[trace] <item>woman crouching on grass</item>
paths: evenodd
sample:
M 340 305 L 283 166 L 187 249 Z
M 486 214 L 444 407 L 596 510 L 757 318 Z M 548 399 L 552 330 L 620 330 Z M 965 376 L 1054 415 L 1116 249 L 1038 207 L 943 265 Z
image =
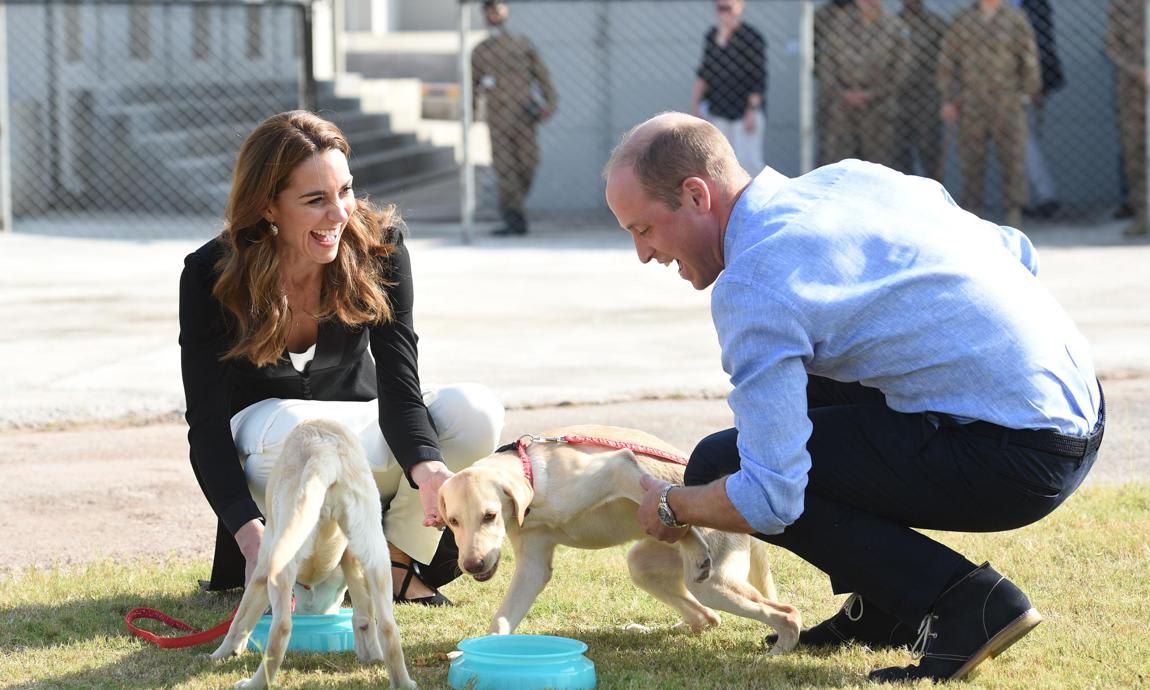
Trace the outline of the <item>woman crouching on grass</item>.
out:
M 210 589 L 227 589 L 245 584 L 255 564 L 263 532 L 262 505 L 267 478 L 291 429 L 303 419 L 320 417 L 340 421 L 357 433 L 365 446 L 384 505 L 383 527 L 391 548 L 395 599 L 430 605 L 451 604 L 437 589 L 456 577 L 456 549 L 450 531 L 438 531 L 437 489 L 449 476 L 495 449 L 505 410 L 490 390 L 474 383 L 422 389 L 418 374 L 411 266 L 401 220 L 393 206 L 378 208 L 354 196 L 347 140 L 334 124 L 303 110 L 268 117 L 244 141 L 236 161 L 223 232 L 186 257 L 180 283 L 180 342 L 191 459 L 197 480 L 219 520 Z

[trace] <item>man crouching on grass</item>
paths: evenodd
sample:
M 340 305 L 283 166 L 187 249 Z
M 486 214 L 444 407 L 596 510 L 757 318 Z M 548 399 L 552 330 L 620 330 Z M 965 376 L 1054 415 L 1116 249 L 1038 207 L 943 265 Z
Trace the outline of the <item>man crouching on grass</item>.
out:
M 789 550 L 828 574 L 835 593 L 853 593 L 839 613 L 801 634 L 800 644 L 825 647 L 857 643 L 877 647 L 913 645 L 919 664 L 874 670 L 872 680 L 959 679 L 1021 638 L 1042 620 L 1025 593 L 985 562 L 981 566 L 914 529 L 984 532 L 1016 529 L 1047 516 L 1079 486 L 1094 463 L 1103 433 L 1104 409 L 1087 342 L 1038 279 L 1035 248 L 1021 231 L 989 223 L 959 208 L 939 183 L 855 160 L 842 161 L 791 180 L 767 166 L 754 180 L 739 166 L 727 141 L 710 123 L 684 114 L 663 113 L 626 133 L 605 167 L 607 203 L 633 240 L 641 263 L 676 264 L 680 276 L 700 290 L 712 285 L 711 307 L 725 369 L 734 387 L 729 399 L 736 427 L 707 436 L 693 451 L 682 488 L 647 477 L 640 519 L 648 533 L 670 542 L 682 536 L 686 524 L 744 532 Z

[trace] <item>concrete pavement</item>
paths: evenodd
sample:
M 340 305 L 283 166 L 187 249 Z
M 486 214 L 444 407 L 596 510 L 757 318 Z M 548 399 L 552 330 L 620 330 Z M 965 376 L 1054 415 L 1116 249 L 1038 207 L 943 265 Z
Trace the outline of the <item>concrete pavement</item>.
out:
M 100 230 L 119 239 L 62 236 L 58 223 L 41 234 L 0 235 L 0 493 L 8 530 L 0 531 L 0 573 L 113 557 L 153 559 L 158 552 L 207 559 L 216 523 L 197 486 L 188 462 L 177 340 L 177 286 L 182 257 L 212 235 L 211 223 L 194 222 L 160 240 L 133 235 L 112 221 Z M 639 427 L 689 451 L 702 436 L 733 423 L 722 396 L 727 390 L 708 313 L 707 293 L 696 293 L 670 270 L 638 264 L 625 234 L 608 217 L 538 220 L 532 236 L 512 240 L 478 237 L 473 246 L 461 246 L 459 226 L 414 213 L 411 224 L 423 377 L 428 382 L 477 380 L 492 386 L 510 407 L 502 440 L 564 424 L 597 423 Z M 1088 479 L 1090 484 L 1150 480 L 1150 372 L 1145 355 L 1150 341 L 1150 310 L 1144 298 L 1150 245 L 1122 243 L 1116 222 L 1092 226 L 1037 226 L 1027 230 L 1041 250 L 1042 276 L 1090 338 L 1106 388 L 1109 416 L 1102 456 Z
M 471 246 L 461 245 L 459 224 L 437 221 L 411 213 L 411 243 L 416 282 L 416 325 L 421 337 L 421 365 L 424 382 L 479 381 L 494 388 L 510 408 L 646 399 L 721 397 L 728 390 L 708 312 L 708 292 L 695 292 L 670 269 L 639 265 L 628 239 L 608 215 L 538 219 L 528 237 L 508 239 L 478 235 Z M 210 223 L 192 224 L 179 237 L 102 239 L 42 234 L 0 234 L 0 426 L 0 430 L 117 420 L 179 417 L 183 406 L 177 338 L 177 284 L 183 257 L 215 232 Z M 1150 267 L 1150 243 L 1122 241 L 1118 221 L 1076 225 L 1032 225 L 1026 230 L 1040 250 L 1041 278 L 1067 308 L 1091 342 L 1102 378 L 1141 378 L 1150 375 L 1150 310 L 1146 274 Z

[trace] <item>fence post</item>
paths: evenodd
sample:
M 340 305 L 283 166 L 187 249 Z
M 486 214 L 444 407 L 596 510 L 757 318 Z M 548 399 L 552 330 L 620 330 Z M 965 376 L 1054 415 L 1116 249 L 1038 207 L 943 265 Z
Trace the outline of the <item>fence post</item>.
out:
M 10 116 L 8 92 L 8 64 L 7 57 L 8 45 L 6 25 L 6 5 L 0 1 L 0 233 L 12 233 L 11 157 L 10 144 Z
M 345 0 L 332 0 L 332 51 L 333 84 L 338 77 L 346 72 L 346 9 Z
M 1137 193 L 1144 195 L 1142 207 L 1144 216 L 1147 208 L 1150 208 L 1150 142 L 1148 138 L 1150 134 L 1150 89 L 1146 88 L 1145 79 L 1144 79 L 1143 88 L 1144 98 L 1143 147 L 1144 187 L 1140 190 L 1130 190 L 1131 194 Z M 1144 73 L 1150 66 L 1150 0 L 1144 0 L 1143 53 L 1143 65 Z M 1145 224 L 1147 222 L 1145 216 L 1140 220 Z
M 318 101 L 314 65 L 314 59 L 312 1 L 306 0 L 298 5 L 299 11 L 299 24 L 301 53 L 300 61 L 299 108 L 314 112 L 318 110 Z
M 800 141 L 800 174 L 804 174 L 814 169 L 814 109 L 813 40 L 813 0 L 802 0 L 800 19 L 799 48 L 800 53 L 799 64 L 799 119 Z
M 462 165 L 460 169 L 461 179 L 461 239 L 464 244 L 470 244 L 473 240 L 475 216 L 475 186 L 474 163 L 471 153 L 471 143 L 470 139 L 473 116 L 473 101 L 469 42 L 471 11 L 469 0 L 460 0 L 459 33 L 459 63 L 460 85 Z

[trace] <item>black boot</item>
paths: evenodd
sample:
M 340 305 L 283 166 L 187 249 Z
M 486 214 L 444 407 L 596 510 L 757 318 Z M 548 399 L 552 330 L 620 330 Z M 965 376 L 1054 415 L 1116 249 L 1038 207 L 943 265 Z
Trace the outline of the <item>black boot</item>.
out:
M 838 613 L 819 624 L 800 632 L 799 645 L 813 648 L 842 646 L 853 642 L 875 649 L 907 646 L 914 642 L 915 636 L 912 630 L 895 617 L 872 606 L 865 608 L 863 597 L 856 593 L 848 598 Z M 771 634 L 766 637 L 767 644 L 773 645 L 777 640 L 777 634 Z
M 910 681 L 925 678 L 933 680 L 959 680 L 966 677 L 983 661 L 997 656 L 1037 626 L 1043 619 L 1021 590 L 985 563 L 950 587 L 938 598 L 931 612 L 924 617 L 912 653 L 919 652 L 922 658 L 917 666 L 880 668 L 870 674 L 871 680 L 886 682 Z
M 526 218 L 524 214 L 518 209 L 508 209 L 503 213 L 505 225 L 491 232 L 492 236 L 506 236 L 525 235 L 528 230 Z

